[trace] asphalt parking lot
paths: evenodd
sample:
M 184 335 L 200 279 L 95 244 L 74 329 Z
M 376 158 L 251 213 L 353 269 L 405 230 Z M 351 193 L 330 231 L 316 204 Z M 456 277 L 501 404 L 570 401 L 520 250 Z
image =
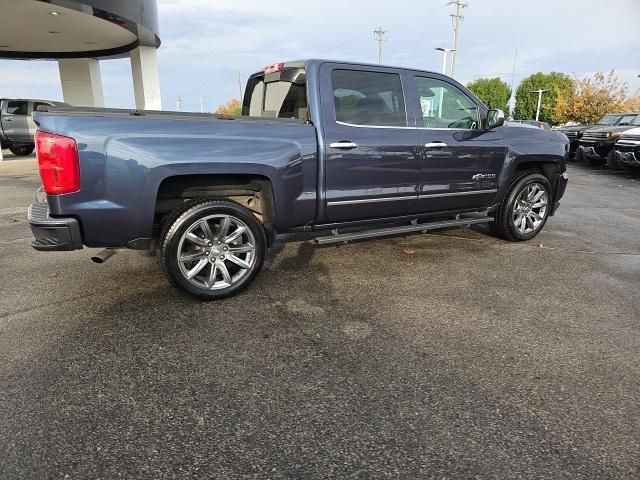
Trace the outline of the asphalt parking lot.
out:
M 153 258 L 126 251 L 100 266 L 89 263 L 89 251 L 42 254 L 30 249 L 26 209 L 39 182 L 34 161 L 7 157 L 0 167 L 0 479 L 189 478 L 258 479 L 381 478 L 536 478 L 640 478 L 640 295 L 640 178 L 580 165 L 570 166 L 570 185 L 560 210 L 534 242 L 511 245 L 469 228 L 323 248 L 308 242 L 291 243 L 245 294 L 221 302 L 202 303 L 186 298 L 168 286 Z

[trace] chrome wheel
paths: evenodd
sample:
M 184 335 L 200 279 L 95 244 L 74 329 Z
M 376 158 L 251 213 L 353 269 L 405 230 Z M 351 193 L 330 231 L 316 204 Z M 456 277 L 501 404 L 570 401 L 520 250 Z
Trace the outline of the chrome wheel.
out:
M 256 259 L 256 242 L 252 231 L 242 220 L 230 215 L 219 214 L 201 218 L 190 226 L 181 237 L 177 251 L 177 258 L 180 271 L 189 282 L 198 287 L 213 290 L 220 290 L 230 287 L 243 279 L 252 269 L 255 265 Z
M 548 192 L 544 185 L 537 183 L 531 183 L 524 188 L 518 196 L 515 203 L 513 211 L 513 220 L 516 230 L 522 235 L 526 235 L 537 231 L 543 223 L 546 217 L 548 205 Z

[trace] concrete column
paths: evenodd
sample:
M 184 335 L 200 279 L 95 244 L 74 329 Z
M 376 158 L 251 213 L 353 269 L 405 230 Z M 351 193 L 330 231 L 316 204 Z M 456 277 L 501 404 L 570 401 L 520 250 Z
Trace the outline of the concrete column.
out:
M 60 59 L 58 61 L 64 101 L 74 106 L 83 107 L 104 107 L 104 100 L 99 61 L 94 59 Z
M 136 105 L 136 109 L 147 110 L 162 110 L 160 87 L 160 83 L 156 47 L 140 46 L 130 52 L 131 63 Z

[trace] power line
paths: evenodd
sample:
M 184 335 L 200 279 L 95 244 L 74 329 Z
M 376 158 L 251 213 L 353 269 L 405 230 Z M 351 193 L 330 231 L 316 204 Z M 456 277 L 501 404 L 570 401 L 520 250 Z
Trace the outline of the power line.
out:
M 453 47 L 451 67 L 451 72 L 450 76 L 455 78 L 456 68 L 456 60 L 460 27 L 460 25 L 464 17 L 461 13 L 461 9 L 467 7 L 467 4 L 462 2 L 462 0 L 455 0 L 449 3 L 455 5 L 455 14 L 451 15 L 453 19 L 454 26 L 453 39 Z
M 378 29 L 374 30 L 374 34 L 375 34 L 377 38 L 376 40 L 378 43 L 378 63 L 382 65 L 382 57 L 384 44 L 387 40 L 383 36 L 388 32 L 381 27 L 378 27 Z

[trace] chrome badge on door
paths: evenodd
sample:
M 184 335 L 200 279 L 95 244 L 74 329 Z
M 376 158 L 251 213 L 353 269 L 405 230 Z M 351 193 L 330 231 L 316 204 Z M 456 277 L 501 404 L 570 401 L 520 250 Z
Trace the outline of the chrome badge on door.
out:
M 495 179 L 497 175 L 495 174 L 477 174 L 473 176 L 472 179 L 476 181 L 480 180 Z

